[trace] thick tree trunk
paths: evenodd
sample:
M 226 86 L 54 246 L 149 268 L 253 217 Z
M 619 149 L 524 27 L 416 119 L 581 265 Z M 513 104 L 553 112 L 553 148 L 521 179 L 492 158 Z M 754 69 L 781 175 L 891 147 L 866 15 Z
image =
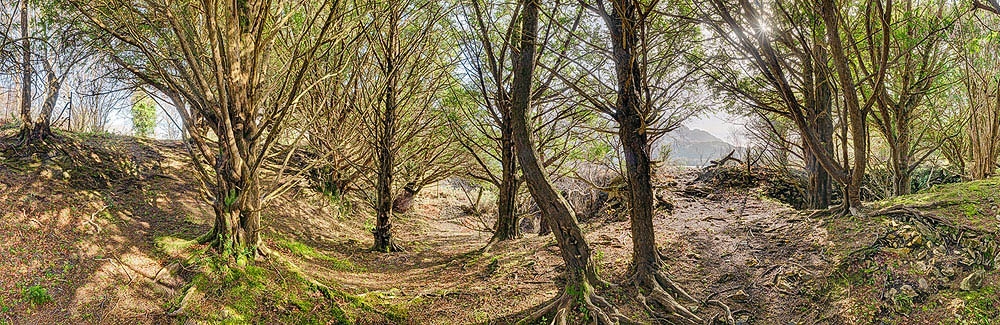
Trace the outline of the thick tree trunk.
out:
M 261 223 L 260 206 L 260 187 L 257 177 L 248 174 L 245 169 L 246 165 L 240 158 L 220 155 L 217 162 L 218 166 L 216 180 L 215 200 L 212 205 L 216 216 L 213 230 L 200 241 L 209 243 L 224 256 L 249 257 L 253 258 L 261 255 L 260 228 Z
M 515 239 L 521 236 L 517 211 L 516 210 L 516 198 L 520 183 L 517 177 L 517 165 L 515 151 L 515 147 L 511 128 L 509 124 L 503 126 L 501 137 L 501 161 L 502 167 L 501 182 L 499 187 L 498 204 L 498 218 L 494 230 L 492 241 L 502 241 Z
M 806 108 L 807 119 L 814 125 L 818 148 L 822 154 L 832 155 L 834 148 L 833 138 L 834 128 L 832 122 L 832 81 L 827 69 L 828 57 L 826 51 L 820 45 L 819 35 L 815 35 L 813 49 L 814 55 L 806 58 L 809 62 L 806 66 L 806 74 L 809 79 L 811 88 L 806 90 L 808 104 Z M 831 175 L 822 165 L 817 154 L 811 151 L 808 146 L 803 145 L 806 170 L 808 174 L 807 209 L 825 209 L 830 206 L 833 188 Z
M 897 196 L 911 194 L 912 190 L 910 165 L 912 159 L 910 155 L 910 144 L 909 123 L 900 123 L 897 126 L 897 139 L 890 149 L 890 160 L 892 179 L 892 195 Z M 908 120 L 908 116 L 903 118 Z

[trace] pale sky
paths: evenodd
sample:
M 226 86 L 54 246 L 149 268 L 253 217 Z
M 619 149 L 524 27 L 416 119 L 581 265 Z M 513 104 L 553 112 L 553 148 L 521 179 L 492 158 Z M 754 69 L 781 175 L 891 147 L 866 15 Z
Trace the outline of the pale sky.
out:
M 695 129 L 700 129 L 706 131 L 719 138 L 731 144 L 738 146 L 743 145 L 737 136 L 745 133 L 744 126 L 738 117 L 722 112 L 713 112 L 708 115 L 689 119 L 684 123 L 688 128 Z

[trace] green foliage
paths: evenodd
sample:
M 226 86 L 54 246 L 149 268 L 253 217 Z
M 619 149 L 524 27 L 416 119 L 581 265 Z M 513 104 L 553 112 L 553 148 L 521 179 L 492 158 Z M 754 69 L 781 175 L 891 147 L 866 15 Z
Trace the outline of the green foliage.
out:
M 48 294 L 47 289 L 40 285 L 33 285 L 26 288 L 22 291 L 22 295 L 24 299 L 28 301 L 32 306 L 40 305 L 52 301 L 52 297 Z
M 156 105 L 154 101 L 147 96 L 138 93 L 133 99 L 133 104 L 131 109 L 134 134 L 139 137 L 148 137 L 152 135 L 155 129 L 156 123 Z

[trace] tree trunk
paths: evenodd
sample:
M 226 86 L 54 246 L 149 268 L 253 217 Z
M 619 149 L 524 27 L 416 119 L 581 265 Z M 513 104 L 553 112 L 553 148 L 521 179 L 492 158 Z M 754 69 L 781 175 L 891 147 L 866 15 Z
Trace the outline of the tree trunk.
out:
M 540 209 L 543 218 L 547 220 L 559 245 L 566 267 L 567 275 L 580 281 L 591 278 L 596 281 L 596 270 L 591 259 L 591 251 L 577 222 L 575 214 L 566 201 L 554 188 L 538 157 L 532 141 L 527 119 L 527 111 L 530 104 L 530 88 L 533 76 L 538 17 L 538 0 L 523 0 L 526 2 L 522 14 L 522 33 L 520 41 L 521 52 L 514 56 L 514 77 L 512 91 L 512 122 L 516 151 L 528 189 Z M 580 273 L 586 277 L 580 278 Z
M 260 225 L 261 221 L 260 208 L 260 188 L 258 178 L 245 171 L 246 164 L 238 157 L 233 157 L 223 154 L 218 157 L 215 196 L 213 207 L 216 216 L 213 230 L 200 241 L 209 243 L 224 256 L 253 257 L 260 255 Z
M 844 52 L 845 46 L 841 38 L 839 27 L 840 20 L 838 9 L 833 0 L 825 0 L 820 3 L 820 15 L 824 20 L 827 38 L 830 46 L 830 53 L 844 99 L 844 108 L 847 112 L 850 129 L 854 160 L 850 170 L 850 175 L 845 187 L 844 206 L 849 213 L 856 215 L 862 214 L 863 205 L 861 199 L 860 192 L 867 166 L 868 159 L 867 108 L 862 108 L 860 100 L 855 84 L 852 72 L 849 66 L 849 60 Z
M 512 136 L 512 130 L 509 123 L 503 126 L 501 137 L 501 156 L 502 172 L 498 198 L 498 218 L 494 230 L 492 241 L 502 241 L 515 239 L 521 236 L 517 211 L 516 210 L 516 200 L 520 182 L 517 178 L 517 167 L 514 142 Z
M 642 96 L 645 92 L 644 63 L 640 61 L 640 32 L 646 23 L 641 16 L 635 2 L 627 0 L 614 0 L 611 5 L 612 11 L 604 17 L 610 34 L 616 71 L 617 93 L 616 105 L 613 117 L 618 124 L 618 134 L 623 148 L 629 193 L 630 221 L 633 249 L 631 275 L 634 282 L 640 289 L 642 301 L 648 307 L 656 306 L 654 312 L 675 322 L 702 323 L 701 319 L 676 301 L 673 295 L 678 294 L 692 300 L 689 295 L 671 282 L 663 272 L 663 263 L 657 249 L 653 222 L 654 202 L 649 136 L 649 121 L 655 113 L 648 110 L 652 103 L 644 103 Z
M 819 154 L 833 155 L 834 149 L 833 138 L 834 128 L 832 122 L 832 82 L 827 68 L 828 58 L 826 50 L 820 45 L 821 39 L 820 35 L 814 35 L 812 48 L 815 54 L 806 58 L 807 62 L 805 74 L 811 87 L 805 91 L 808 95 L 806 100 L 807 104 L 806 111 L 807 117 L 815 127 L 815 132 L 819 150 L 823 151 Z M 825 209 L 830 206 L 832 193 L 832 178 L 830 174 L 822 165 L 817 154 L 811 150 L 807 145 L 803 145 L 806 170 L 808 174 L 807 209 Z M 814 25 L 819 23 L 814 21 Z
M 652 279 L 654 272 L 658 272 L 662 263 L 656 250 L 655 238 L 653 226 L 653 196 L 651 180 L 651 163 L 646 116 L 649 112 L 644 111 L 640 96 L 643 83 L 642 67 L 635 52 L 639 43 L 637 31 L 639 16 L 633 2 L 627 1 L 614 1 L 612 14 L 606 18 L 611 37 L 617 80 L 617 100 L 614 118 L 619 125 L 619 137 L 624 153 L 629 194 L 630 217 L 633 246 L 633 255 L 632 272 L 637 279 Z
M 45 96 L 41 112 L 33 127 L 32 134 L 33 139 L 44 139 L 51 135 L 51 117 L 57 102 L 61 89 L 62 81 L 47 61 L 43 61 L 46 79 L 46 83 Z
M 394 241 L 392 233 L 392 187 L 394 160 L 393 149 L 395 144 L 397 97 L 396 90 L 398 73 L 396 69 L 395 54 L 398 50 L 396 42 L 396 30 L 397 26 L 396 13 L 392 12 L 390 22 L 390 30 L 387 40 L 385 62 L 382 71 L 387 78 L 384 93 L 384 108 L 379 117 L 381 125 L 377 133 L 379 137 L 376 151 L 378 171 L 376 186 L 376 227 L 372 231 L 374 238 L 373 250 L 381 252 L 393 252 L 403 250 Z
M 23 139 L 28 139 L 32 132 L 33 125 L 31 115 L 32 87 L 32 66 L 30 62 L 31 58 L 31 46 L 30 37 L 28 33 L 28 0 L 22 0 L 20 7 L 20 29 L 22 40 L 22 60 L 21 65 L 22 71 L 22 79 L 20 116 L 22 124 L 21 135 Z
M 890 160 L 893 185 L 892 194 L 896 196 L 911 194 L 912 190 L 910 165 L 912 159 L 910 155 L 910 143 L 909 116 L 899 116 L 897 119 L 897 138 L 894 144 L 890 149 Z
M 593 284 L 604 284 L 598 277 L 589 246 L 577 222 L 576 216 L 566 201 L 553 187 L 533 145 L 527 119 L 535 57 L 538 17 L 538 0 L 522 0 L 521 33 L 519 43 L 520 50 L 512 58 L 514 67 L 512 91 L 512 122 L 517 156 L 529 191 L 541 210 L 542 218 L 547 219 L 555 237 L 565 264 L 566 283 L 562 294 L 547 306 L 540 309 L 522 322 L 528 322 L 536 320 L 555 310 L 556 323 L 566 323 L 569 313 L 578 312 L 573 307 L 575 303 L 588 310 L 595 323 L 612 323 L 610 316 L 616 317 L 621 314 L 604 299 L 594 293 Z

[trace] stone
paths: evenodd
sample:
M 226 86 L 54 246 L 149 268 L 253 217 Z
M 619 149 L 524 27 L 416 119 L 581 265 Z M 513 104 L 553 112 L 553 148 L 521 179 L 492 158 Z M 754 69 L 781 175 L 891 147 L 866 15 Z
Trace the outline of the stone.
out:
M 920 291 L 925 292 L 930 292 L 931 288 L 927 280 L 923 278 L 918 278 L 917 283 L 917 285 Z
M 740 290 L 730 295 L 729 298 L 735 301 L 742 302 L 746 301 L 749 297 L 747 293 L 743 290 Z
M 964 278 L 961 282 L 959 288 L 964 291 L 971 291 L 976 290 L 980 288 L 985 277 L 985 272 L 978 270 L 973 272 Z
M 949 279 L 953 279 L 956 274 L 955 268 L 953 266 L 947 265 L 943 266 L 940 270 L 941 274 L 948 278 Z
M 901 286 L 899 290 L 899 294 L 905 296 L 909 298 L 913 298 L 918 296 L 919 295 L 916 291 L 912 286 L 908 284 L 905 284 Z

